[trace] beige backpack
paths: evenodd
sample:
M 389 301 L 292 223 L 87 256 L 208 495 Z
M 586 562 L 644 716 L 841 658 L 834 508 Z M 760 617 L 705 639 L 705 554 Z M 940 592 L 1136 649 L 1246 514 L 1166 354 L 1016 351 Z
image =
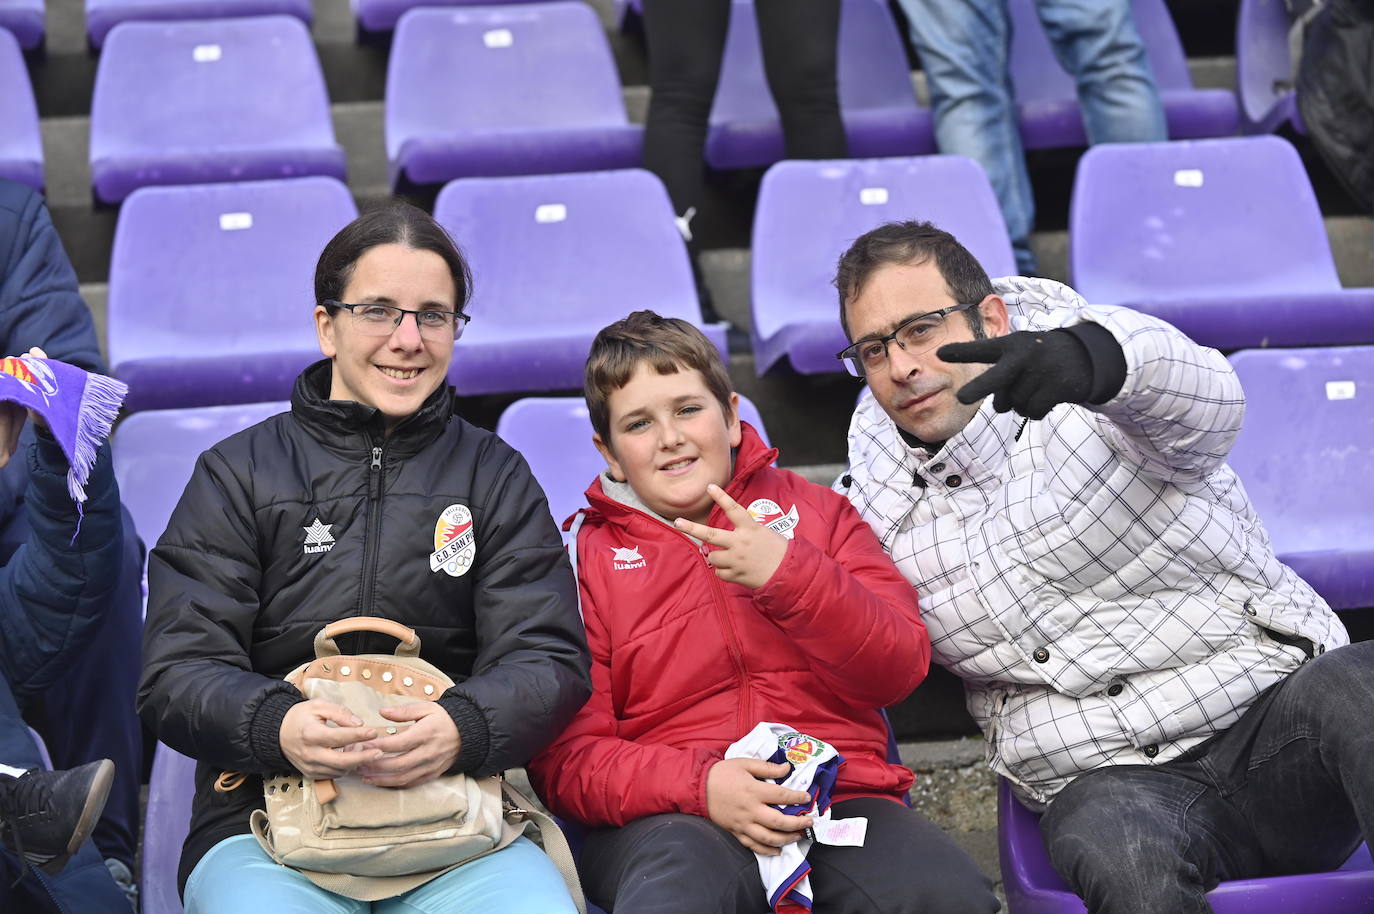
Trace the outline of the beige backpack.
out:
M 350 898 L 372 901 L 399 895 L 469 861 L 507 847 L 532 820 L 539 827 L 546 852 L 559 867 L 580 913 L 586 908 L 567 842 L 555 823 L 498 776 L 475 778 L 457 773 L 404 789 L 366 785 L 358 775 L 319 781 L 298 775 L 264 778 L 265 808 L 252 812 L 251 830 L 266 853 L 279 863 L 298 870 L 318 886 Z M 419 658 L 420 642 L 416 632 L 394 621 L 375 617 L 356 617 L 331 623 L 314 638 L 315 659 L 297 668 L 286 677 L 308 699 L 324 699 L 350 709 L 366 726 L 393 733 L 410 724 L 391 722 L 379 714 L 380 708 L 436 699 L 455 683 L 439 669 Z M 401 642 L 393 654 L 340 655 L 335 636 L 360 630 L 391 635 Z M 244 781 L 241 775 L 224 774 L 215 789 L 231 790 Z

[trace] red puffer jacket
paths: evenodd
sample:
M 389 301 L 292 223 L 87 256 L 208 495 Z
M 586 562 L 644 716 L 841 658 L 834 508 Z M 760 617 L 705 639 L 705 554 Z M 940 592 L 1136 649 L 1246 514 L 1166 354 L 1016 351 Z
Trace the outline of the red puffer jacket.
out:
M 901 798 L 914 780 L 908 768 L 887 763 L 887 729 L 878 709 L 902 700 L 922 681 L 928 668 L 930 645 L 912 586 L 896 571 L 875 536 L 843 496 L 770 465 L 777 456 L 746 423 L 728 494 L 791 539 L 781 566 L 757 591 L 719 580 L 704 558 L 706 548 L 660 520 L 605 496 L 598 478 L 586 492 L 591 507 L 576 538 L 582 606 L 592 658 L 593 696 L 559 738 L 528 766 L 535 785 L 555 813 L 591 825 L 620 825 L 648 815 L 676 812 L 707 816 L 706 773 L 730 745 L 762 721 L 784 723 L 833 744 L 845 758 L 833 799 L 865 795 Z M 707 523 L 728 529 L 731 525 L 717 506 Z

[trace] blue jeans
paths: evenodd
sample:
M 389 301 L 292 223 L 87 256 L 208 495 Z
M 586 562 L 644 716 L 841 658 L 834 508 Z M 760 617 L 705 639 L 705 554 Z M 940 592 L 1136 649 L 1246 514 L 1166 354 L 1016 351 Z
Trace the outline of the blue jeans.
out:
M 1342 865 L 1363 838 L 1374 838 L 1374 728 L 1369 725 L 1374 702 L 1374 641 L 1367 641 L 1321 654 L 1263 693 L 1234 725 L 1178 758 L 1156 766 L 1126 766 L 1096 770 L 1074 780 L 1052 801 L 1040 824 L 1051 863 L 1094 914 L 1137 912 L 1211 912 L 1204 895 L 1223 880 L 1327 871 Z
M 399 896 L 371 903 L 358 901 L 321 889 L 296 871 L 275 863 L 265 854 L 252 835 L 238 835 L 219 842 L 197 863 L 187 880 L 185 895 L 185 914 L 400 914 L 465 914 L 469 912 L 499 912 L 503 914 L 575 914 L 576 910 L 557 867 L 537 846 L 523 836 L 499 852 L 474 860 Z
M 1033 276 L 1037 267 L 1028 242 L 1034 219 L 1034 205 L 1019 128 L 1019 120 L 1008 68 L 1011 27 L 1006 0 L 899 0 L 910 23 L 910 33 L 927 78 L 935 124 L 937 144 L 942 153 L 963 155 L 978 161 L 986 171 L 1006 221 L 1020 273 Z M 1132 17 L 1130 0 L 1036 0 L 1038 13 L 1059 62 L 1075 81 L 1089 143 L 1161 141 L 1167 139 L 1167 128 L 1155 81 Z

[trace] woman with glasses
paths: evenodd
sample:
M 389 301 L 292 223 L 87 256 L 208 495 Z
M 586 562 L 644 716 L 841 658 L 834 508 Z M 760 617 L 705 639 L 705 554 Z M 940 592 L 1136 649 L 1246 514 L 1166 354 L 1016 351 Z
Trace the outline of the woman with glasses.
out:
M 188 914 L 235 914 L 278 910 L 336 912 L 569 912 L 575 909 L 555 866 L 526 838 L 390 899 L 367 903 L 329 892 L 270 859 L 249 832 L 249 814 L 264 801 L 256 778 L 226 794 L 212 786 L 221 770 L 263 776 L 294 771 L 313 779 L 358 775 L 377 787 L 406 788 L 456 771 L 483 777 L 523 764 L 569 721 L 589 693 L 588 667 L 572 575 L 543 494 L 522 458 L 492 434 L 459 419 L 446 377 L 471 293 L 470 269 L 444 230 L 427 214 L 403 203 L 363 214 L 328 242 L 316 266 L 314 322 L 324 357 L 297 378 L 290 410 L 231 437 L 202 455 L 166 531 L 149 559 L 149 594 L 139 712 L 162 741 L 199 761 L 191 825 L 179 871 Z M 396 715 L 395 732 L 363 728 L 345 707 L 306 698 L 281 678 L 313 655 L 312 639 L 330 621 L 355 615 L 384 616 L 417 630 L 426 658 L 459 684 Z M 353 635 L 339 644 L 343 653 L 389 652 L 395 645 L 375 635 Z

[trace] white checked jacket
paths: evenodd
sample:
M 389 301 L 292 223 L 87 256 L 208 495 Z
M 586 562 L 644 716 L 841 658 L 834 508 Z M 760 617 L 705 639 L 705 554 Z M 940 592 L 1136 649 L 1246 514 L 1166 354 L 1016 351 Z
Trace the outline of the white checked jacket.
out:
M 1030 800 L 1045 804 L 1074 776 L 1101 766 L 1165 762 L 1233 723 L 1259 693 L 1298 667 L 1308 655 L 1269 633 L 1308 639 L 1320 652 L 1349 642 L 1347 634 L 1326 603 L 1289 568 L 1279 563 L 1241 484 L 1224 460 L 1244 417 L 1244 397 L 1230 365 L 1217 351 L 1200 347 L 1167 324 L 1128 309 L 1089 305 L 1068 286 L 1015 276 L 993 283 L 1013 314 L 1013 329 L 1052 329 L 1090 321 L 1108 329 L 1123 347 L 1128 370 L 1121 393 L 1102 406 L 1059 405 L 1040 422 L 993 412 L 989 396 L 968 426 L 934 455 L 906 445 L 891 420 L 866 391 L 849 428 L 849 474 L 836 483 L 875 530 L 901 571 L 917 589 L 935 660 L 965 679 L 969 710 L 984 732 L 989 764 Z

